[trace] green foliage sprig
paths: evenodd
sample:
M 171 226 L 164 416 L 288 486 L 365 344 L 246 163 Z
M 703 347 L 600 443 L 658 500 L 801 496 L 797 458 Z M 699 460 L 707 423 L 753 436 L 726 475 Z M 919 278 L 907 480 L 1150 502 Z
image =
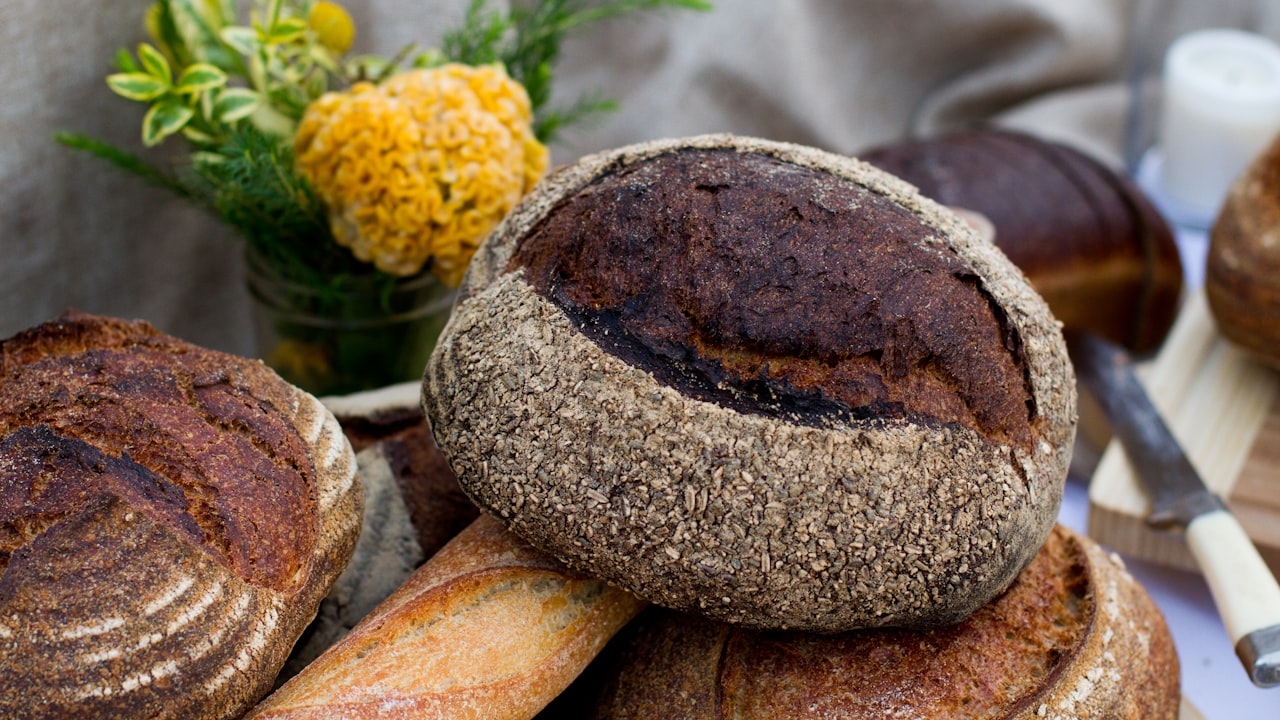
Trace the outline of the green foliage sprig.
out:
M 566 38 L 593 23 L 637 12 L 673 8 L 706 11 L 712 8 L 711 2 L 700 0 L 546 0 L 514 6 L 506 15 L 488 10 L 486 0 L 472 0 L 462 27 L 444 35 L 443 54 L 454 61 L 475 65 L 496 62 L 502 63 L 511 77 L 522 84 L 529 95 L 534 115 L 534 130 L 540 141 L 551 142 L 561 130 L 591 115 L 616 109 L 616 101 L 597 95 L 584 96 L 566 108 L 552 108 L 548 104 L 552 96 L 555 65 L 560 58 L 561 46 Z
M 565 108 L 550 108 L 555 66 L 564 39 L 594 22 L 661 7 L 709 10 L 705 0 L 546 0 L 518 3 L 504 14 L 489 9 L 487 0 L 471 0 L 463 26 L 445 36 L 442 51 L 414 54 L 411 45 L 393 57 L 345 56 L 355 31 L 344 9 L 327 0 L 253 0 L 246 24 L 238 21 L 236 0 L 154 0 L 144 19 L 151 42 L 118 53 L 106 84 L 118 95 L 148 105 L 142 124 L 142 143 L 149 148 L 175 136 L 188 142 L 191 154 L 176 165 L 156 165 L 140 156 L 83 135 L 62 132 L 56 138 L 65 145 L 89 153 L 208 210 L 237 231 L 286 278 L 321 289 L 353 274 L 375 272 L 334 240 L 325 209 L 305 179 L 293 168 L 293 134 L 308 105 L 326 92 L 360 81 L 378 82 L 396 72 L 400 65 L 429 66 L 451 61 L 474 65 L 500 61 L 531 96 L 535 133 L 544 143 L 574 122 L 616 106 L 614 102 L 592 94 Z

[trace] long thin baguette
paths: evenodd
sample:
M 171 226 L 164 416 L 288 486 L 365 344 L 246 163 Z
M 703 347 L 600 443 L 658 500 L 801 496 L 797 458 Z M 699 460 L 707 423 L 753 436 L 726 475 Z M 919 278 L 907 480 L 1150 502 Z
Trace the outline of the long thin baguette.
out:
M 606 583 L 569 573 L 565 568 L 510 534 L 493 518 L 483 514 L 428 562 L 344 638 L 260 704 L 249 718 L 480 718 L 492 720 L 530 718 L 567 687 L 613 635 L 642 609 L 644 603 Z

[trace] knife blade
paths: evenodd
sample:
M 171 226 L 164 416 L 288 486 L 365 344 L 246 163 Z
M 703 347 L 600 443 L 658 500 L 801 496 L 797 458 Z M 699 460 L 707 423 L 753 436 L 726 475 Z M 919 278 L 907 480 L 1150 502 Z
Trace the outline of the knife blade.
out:
M 1146 523 L 1157 529 L 1184 532 L 1187 544 L 1204 576 L 1236 652 L 1254 684 L 1263 687 L 1280 686 L 1280 586 L 1240 524 L 1220 498 L 1211 493 L 1154 405 L 1135 373 L 1132 360 L 1123 348 L 1089 333 L 1070 333 L 1066 339 L 1078 379 L 1102 409 L 1152 504 Z

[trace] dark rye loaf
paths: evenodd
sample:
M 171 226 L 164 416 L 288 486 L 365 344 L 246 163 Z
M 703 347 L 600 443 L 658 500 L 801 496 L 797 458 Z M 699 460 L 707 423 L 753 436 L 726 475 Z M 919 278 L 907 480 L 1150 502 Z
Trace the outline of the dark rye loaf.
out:
M 352 451 L 332 416 L 317 400 L 281 380 L 261 363 L 209 351 L 161 334 L 145 323 L 68 313 L 0 343 L 0 668 L 0 715 L 7 717 L 237 717 L 271 688 L 273 679 L 355 545 L 362 503 Z
M 1014 266 L 955 217 L 899 180 L 856 161 L 807 148 L 730 136 L 707 136 L 636 146 L 586 158 L 551 175 L 486 241 L 466 277 L 458 305 L 424 378 L 424 405 L 439 444 L 467 493 L 530 542 L 582 571 L 605 578 L 652 602 L 753 626 L 837 631 L 866 626 L 942 624 L 961 619 L 1004 589 L 1044 542 L 1056 514 L 1075 429 L 1074 383 L 1057 324 Z

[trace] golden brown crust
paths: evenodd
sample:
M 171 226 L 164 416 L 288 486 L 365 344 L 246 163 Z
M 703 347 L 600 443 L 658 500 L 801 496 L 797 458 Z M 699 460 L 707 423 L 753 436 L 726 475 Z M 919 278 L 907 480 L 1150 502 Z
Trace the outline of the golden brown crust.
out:
M 1280 367 L 1280 223 L 1280 151 L 1280 142 L 1275 142 L 1251 163 L 1245 172 L 1232 186 L 1212 230 L 1206 265 L 1205 288 L 1208 301 L 1218 327 L 1225 337 L 1273 366 Z
M 610 637 L 639 611 L 644 603 L 599 581 L 574 574 L 509 533 L 490 516 L 481 516 L 428 562 L 343 639 L 259 705 L 249 718 L 371 718 L 388 716 L 461 720 L 499 720 L 531 717 L 572 682 Z
M 755 626 L 837 631 L 866 626 L 943 624 L 959 620 L 1005 588 L 1041 545 L 1054 520 L 1074 434 L 1074 383 L 1059 328 L 1016 268 L 954 216 L 900 182 L 863 164 L 807 148 L 729 136 L 709 136 L 642 145 L 588 158 L 553 175 L 489 238 L 473 261 L 452 318 L 424 378 L 423 400 L 437 440 L 467 493 L 527 539 L 579 570 L 617 584 L 655 603 Z M 1016 335 L 1031 397 L 1028 444 L 995 442 L 965 424 L 920 421 L 920 417 L 849 417 L 830 423 L 804 423 L 694 398 L 592 340 L 573 317 L 532 287 L 523 268 L 507 271 L 519 243 L 543 218 L 599 175 L 687 149 L 757 154 L 829 175 L 831 182 L 859 184 L 914 216 L 930 230 L 920 241 L 929 252 L 960 258 Z
M 144 323 L 69 314 L 0 343 L 0 618 L 0 664 L 13 671 L 0 676 L 0 708 L 9 716 L 39 706 L 77 717 L 157 716 L 229 717 L 244 709 L 265 691 L 354 546 L 361 502 L 352 453 L 334 420 L 316 400 L 280 380 L 258 363 L 206 350 L 160 334 Z
M 385 461 L 406 508 L 424 558 L 430 557 L 477 518 L 479 511 L 466 496 L 435 442 L 421 407 L 419 382 L 407 382 L 371 391 L 326 398 L 324 402 L 334 413 L 357 453 L 376 444 L 379 454 Z
M 958 625 L 922 632 L 879 630 L 827 636 L 749 631 L 653 608 L 625 632 L 611 651 L 621 654 L 619 670 L 606 684 L 596 716 L 609 719 L 675 717 L 792 720 L 803 718 L 963 717 L 976 719 L 1093 718 L 1168 720 L 1177 717 L 1179 692 L 1177 660 L 1167 628 L 1151 600 L 1122 567 L 1087 539 L 1059 526 L 1035 560 L 1006 593 Z

